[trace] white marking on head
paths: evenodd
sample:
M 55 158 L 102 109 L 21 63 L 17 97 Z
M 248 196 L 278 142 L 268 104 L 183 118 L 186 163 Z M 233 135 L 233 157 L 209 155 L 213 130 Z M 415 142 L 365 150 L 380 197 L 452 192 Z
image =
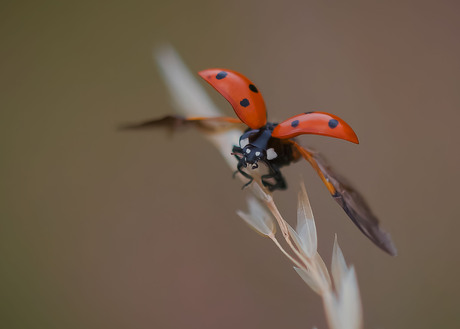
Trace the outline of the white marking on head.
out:
M 246 139 L 242 139 L 240 142 L 240 147 L 243 148 L 248 144 L 249 144 L 249 138 L 244 138 Z
M 267 150 L 267 160 L 271 160 L 276 158 L 278 156 L 276 152 L 275 152 L 273 148 L 271 148 Z
M 254 154 L 257 156 L 260 156 L 261 153 L 258 151 Z
M 246 154 L 247 152 L 248 154 L 252 152 L 251 151 L 249 148 L 246 150 Z

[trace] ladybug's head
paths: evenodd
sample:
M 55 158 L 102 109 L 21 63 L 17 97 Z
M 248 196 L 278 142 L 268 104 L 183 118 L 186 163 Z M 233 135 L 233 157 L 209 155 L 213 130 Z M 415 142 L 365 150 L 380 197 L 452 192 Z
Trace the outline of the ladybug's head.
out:
M 253 145 L 249 144 L 243 148 L 243 158 L 245 166 L 250 165 L 254 169 L 258 168 L 258 162 L 261 161 L 266 161 L 266 154 L 265 150 L 259 148 Z
M 267 150 L 268 144 L 271 138 L 272 129 L 266 127 L 262 127 L 262 128 L 254 130 L 249 130 L 244 133 L 240 138 L 239 145 L 240 143 L 239 152 L 242 160 L 240 160 L 245 167 L 248 167 L 248 165 L 254 169 L 258 168 L 258 162 L 261 161 L 265 163 L 275 158 L 276 154 L 272 147 Z

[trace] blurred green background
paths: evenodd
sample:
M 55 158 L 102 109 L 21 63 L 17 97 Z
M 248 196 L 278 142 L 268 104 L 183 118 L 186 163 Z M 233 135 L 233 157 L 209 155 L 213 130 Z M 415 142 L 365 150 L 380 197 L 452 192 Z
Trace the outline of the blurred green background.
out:
M 252 232 L 235 214 L 235 209 L 245 209 L 245 194 L 216 151 L 194 130 L 169 138 L 163 131 L 120 133 L 115 128 L 118 124 L 172 113 L 171 101 L 152 58 L 152 49 L 165 43 L 173 44 L 193 71 L 219 66 L 237 70 L 252 78 L 264 95 L 272 122 L 306 111 L 323 110 L 343 117 L 356 131 L 362 143 L 358 146 L 338 140 L 309 136 L 302 137 L 303 143 L 319 149 L 337 169 L 360 189 L 395 241 L 400 255 L 392 259 L 372 245 L 347 218 L 306 163 L 295 164 L 284 171 L 291 189 L 275 194 L 284 216 L 294 223 L 298 176 L 304 176 L 317 222 L 320 252 L 329 263 L 334 233 L 338 234 L 346 259 L 356 266 L 367 328 L 455 328 L 460 322 L 458 303 L 460 270 L 458 239 L 460 226 L 458 209 L 460 94 L 459 1 L 79 1 L 3 1 L 0 5 L 0 141 L 1 147 L 0 328 L 313 328 L 327 328 L 320 300 L 301 280 L 273 244 Z M 217 103 L 231 116 L 231 107 L 209 86 L 205 86 Z

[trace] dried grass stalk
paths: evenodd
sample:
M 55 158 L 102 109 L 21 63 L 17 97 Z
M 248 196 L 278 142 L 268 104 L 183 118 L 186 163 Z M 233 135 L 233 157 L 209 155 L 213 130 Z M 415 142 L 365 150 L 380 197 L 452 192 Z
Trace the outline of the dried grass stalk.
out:
M 248 212 L 238 211 L 238 215 L 253 229 L 260 234 L 271 239 L 275 244 L 292 262 L 295 270 L 307 285 L 322 298 L 328 324 L 331 329 L 359 329 L 363 327 L 362 310 L 355 269 L 347 266 L 341 250 L 335 237 L 330 274 L 323 260 L 317 250 L 317 235 L 316 226 L 305 187 L 302 183 L 298 198 L 297 224 L 295 230 L 286 222 L 280 213 L 273 199 L 272 195 L 261 183 L 260 177 L 256 177 L 250 187 L 253 196 L 248 197 Z M 204 90 L 171 47 L 164 47 L 155 52 L 155 57 L 171 93 L 176 108 L 179 113 L 190 116 L 222 116 L 220 112 L 207 95 Z M 216 146 L 232 169 L 236 168 L 237 161 L 229 152 L 238 142 L 241 131 L 236 129 L 212 134 L 206 134 L 207 138 Z M 289 249 L 287 251 L 276 238 L 276 223 L 279 228 L 285 242 Z

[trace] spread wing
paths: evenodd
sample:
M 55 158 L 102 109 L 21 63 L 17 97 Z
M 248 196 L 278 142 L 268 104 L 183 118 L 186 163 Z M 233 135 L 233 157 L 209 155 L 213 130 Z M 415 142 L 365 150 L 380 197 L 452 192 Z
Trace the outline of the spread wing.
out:
M 215 68 L 216 69 L 209 69 L 199 72 L 199 75 L 220 93 L 232 106 L 238 117 L 247 125 L 253 129 L 257 129 L 265 125 L 267 120 L 266 109 L 262 95 L 252 82 L 247 78 L 241 74 L 231 70 Z
M 319 155 L 309 151 L 291 140 L 293 146 L 297 149 L 301 156 L 311 164 L 326 186 L 334 199 L 343 209 L 358 228 L 377 246 L 392 256 L 396 256 L 397 252 L 396 248 L 389 234 L 381 229 L 379 225 L 379 221 L 373 213 L 360 193 L 344 182 L 325 162 Z
M 211 132 L 216 132 L 236 128 L 241 128 L 242 123 L 238 118 L 222 117 L 191 117 L 187 118 L 179 115 L 168 115 L 163 117 L 132 124 L 127 124 L 120 126 L 120 129 L 125 130 L 137 130 L 152 129 L 160 127 L 165 127 L 173 130 L 179 128 L 193 126 Z

